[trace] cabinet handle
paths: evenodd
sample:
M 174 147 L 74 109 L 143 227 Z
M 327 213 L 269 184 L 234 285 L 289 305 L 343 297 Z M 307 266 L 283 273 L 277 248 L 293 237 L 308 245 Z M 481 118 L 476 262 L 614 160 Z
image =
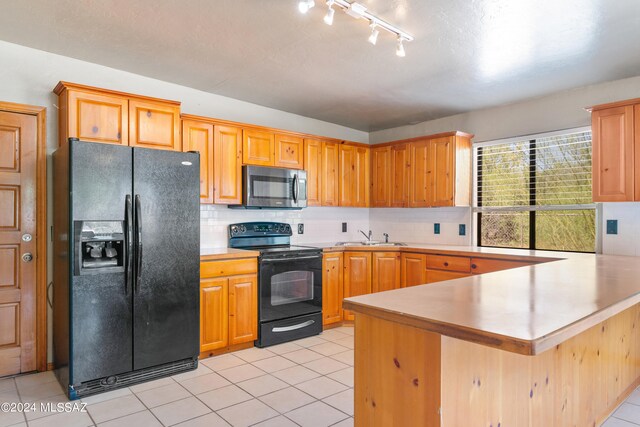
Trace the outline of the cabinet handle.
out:
M 471 264 L 471 268 L 474 269 L 478 268 L 477 267 L 477 265 L 475 264 Z
M 444 264 L 445 267 L 448 267 L 449 265 L 448 261 L 447 263 L 446 261 Z

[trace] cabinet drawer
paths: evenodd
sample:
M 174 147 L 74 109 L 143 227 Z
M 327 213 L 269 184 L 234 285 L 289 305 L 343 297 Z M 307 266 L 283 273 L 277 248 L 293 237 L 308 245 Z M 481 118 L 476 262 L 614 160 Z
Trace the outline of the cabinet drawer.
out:
M 434 270 L 426 269 L 426 283 L 432 283 L 449 280 L 471 276 L 471 274 L 458 272 L 438 270 Z
M 470 272 L 471 270 L 470 266 L 471 262 L 470 258 L 466 257 L 462 257 L 438 255 L 428 255 L 427 258 L 426 265 L 427 269 L 434 269 L 451 271 L 466 272 Z
M 471 258 L 471 270 L 473 274 L 481 274 L 514 268 L 536 264 L 534 262 L 522 261 L 515 261 L 494 259 L 478 258 Z
M 246 274 L 253 274 L 257 273 L 257 258 L 253 258 L 251 259 L 242 259 L 218 261 L 212 261 L 202 262 L 200 265 L 200 277 L 203 278 L 222 277 Z

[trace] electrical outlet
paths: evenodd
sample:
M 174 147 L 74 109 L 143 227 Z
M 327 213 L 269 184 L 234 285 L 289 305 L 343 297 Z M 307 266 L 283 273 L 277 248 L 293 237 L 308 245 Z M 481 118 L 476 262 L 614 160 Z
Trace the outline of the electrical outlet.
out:
M 342 232 L 344 232 L 342 233 L 347 232 L 347 224 L 348 223 L 344 222 L 342 224 Z
M 459 235 L 461 236 L 465 236 L 466 234 L 466 224 L 459 224 Z
M 303 223 L 299 223 L 298 226 L 298 234 L 304 234 L 304 225 Z
M 440 233 L 440 223 L 435 223 L 434 226 L 434 234 L 439 235 Z
M 607 220 L 606 223 L 606 233 L 609 235 L 617 235 L 618 233 L 618 221 L 616 220 Z

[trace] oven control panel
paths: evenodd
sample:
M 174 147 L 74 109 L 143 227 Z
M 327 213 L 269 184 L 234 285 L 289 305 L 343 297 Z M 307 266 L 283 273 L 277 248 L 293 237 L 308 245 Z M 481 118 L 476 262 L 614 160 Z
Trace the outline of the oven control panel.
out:
M 292 235 L 291 224 L 272 222 L 249 222 L 245 223 L 229 224 L 229 238 L 248 237 L 267 237 L 290 236 Z

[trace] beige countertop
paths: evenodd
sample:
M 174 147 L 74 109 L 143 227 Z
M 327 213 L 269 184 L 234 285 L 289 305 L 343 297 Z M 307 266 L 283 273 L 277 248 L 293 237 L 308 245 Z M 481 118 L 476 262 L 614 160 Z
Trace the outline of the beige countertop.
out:
M 201 249 L 200 256 L 200 261 L 208 261 L 228 259 L 248 258 L 255 257 L 259 257 L 259 251 L 228 248 L 205 248 Z
M 635 257 L 467 247 L 420 245 L 410 245 L 400 250 L 411 252 L 422 250 L 428 253 L 445 252 L 449 254 L 493 256 L 537 260 L 553 258 L 551 262 L 447 281 L 348 298 L 344 300 L 344 308 L 354 311 L 417 327 L 456 338 L 486 345 L 521 354 L 538 354 L 568 339 L 640 302 L 640 258 Z

